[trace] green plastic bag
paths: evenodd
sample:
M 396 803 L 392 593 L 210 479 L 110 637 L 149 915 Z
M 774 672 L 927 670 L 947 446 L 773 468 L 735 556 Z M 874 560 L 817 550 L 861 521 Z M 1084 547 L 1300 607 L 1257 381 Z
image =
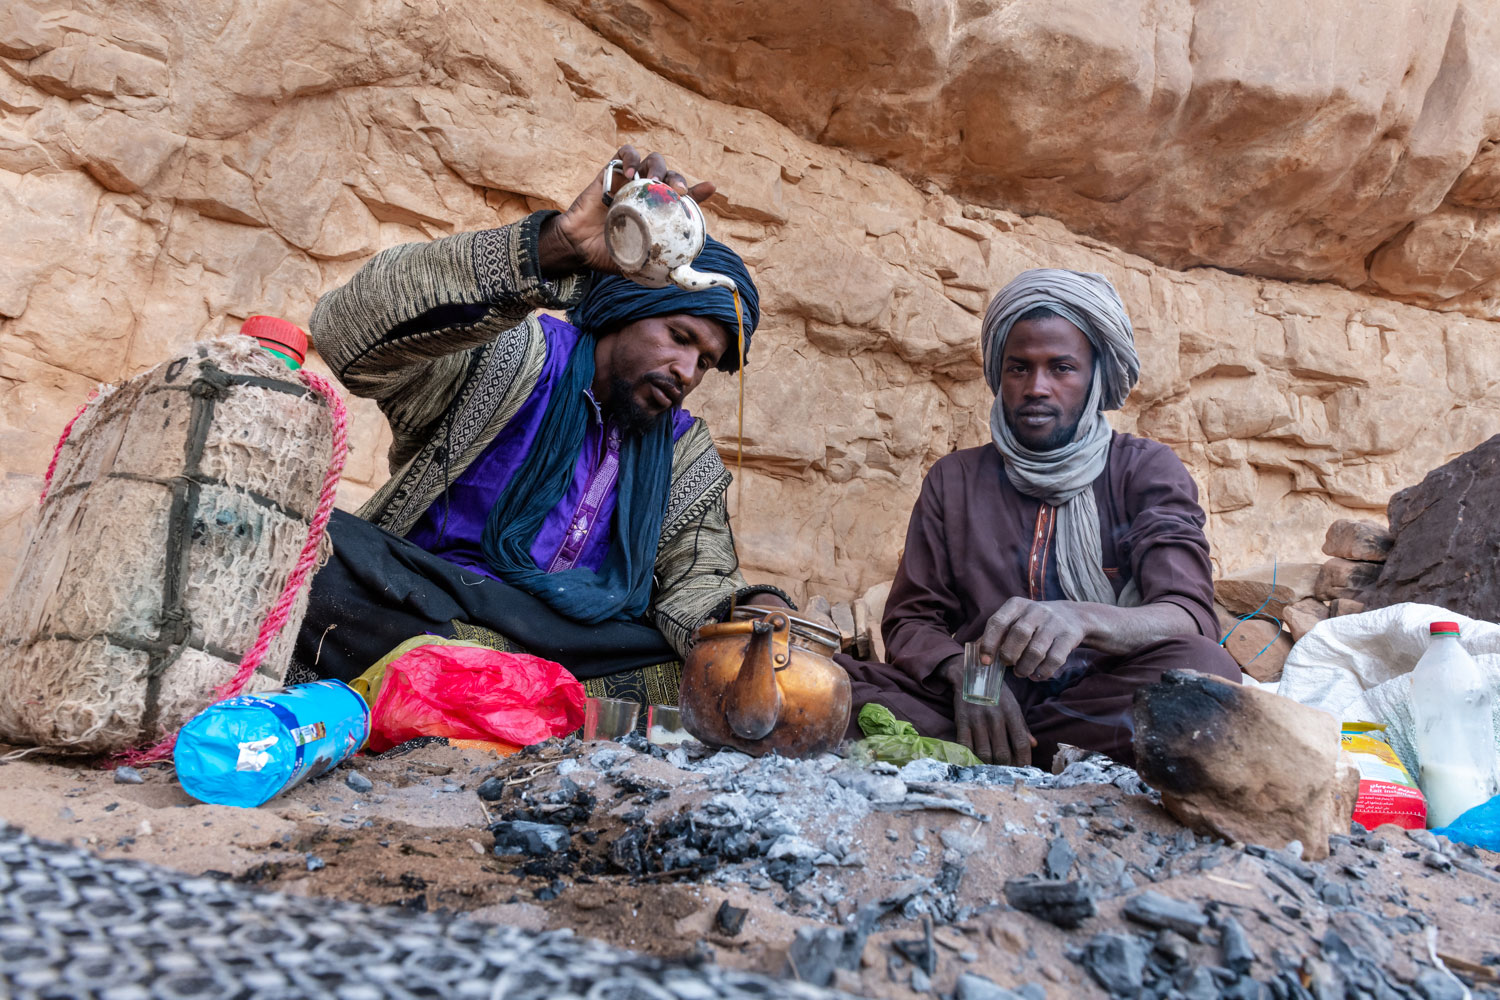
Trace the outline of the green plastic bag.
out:
M 859 726 L 866 738 L 853 745 L 852 750 L 857 757 L 903 765 L 917 759 L 928 758 L 959 766 L 979 766 L 983 762 L 963 745 L 934 738 L 921 736 L 912 724 L 898 720 L 887 707 L 870 702 L 861 708 L 858 717 Z

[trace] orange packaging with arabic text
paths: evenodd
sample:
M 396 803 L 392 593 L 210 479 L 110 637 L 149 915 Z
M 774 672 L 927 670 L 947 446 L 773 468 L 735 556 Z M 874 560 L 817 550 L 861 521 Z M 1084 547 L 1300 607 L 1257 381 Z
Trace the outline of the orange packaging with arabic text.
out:
M 1365 722 L 1345 722 L 1342 727 L 1342 747 L 1354 759 L 1360 774 L 1360 785 L 1352 819 L 1369 829 L 1388 823 L 1409 829 L 1425 828 L 1427 808 L 1424 796 L 1384 737 L 1384 726 Z

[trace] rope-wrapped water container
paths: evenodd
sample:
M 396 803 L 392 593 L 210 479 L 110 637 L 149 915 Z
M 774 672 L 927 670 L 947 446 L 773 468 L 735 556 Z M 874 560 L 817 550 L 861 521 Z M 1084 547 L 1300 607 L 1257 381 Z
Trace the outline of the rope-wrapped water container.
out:
M 281 686 L 307 600 L 305 580 L 321 529 L 314 515 L 328 506 L 343 448 L 334 444 L 336 398 L 316 376 L 294 373 L 246 336 L 202 343 L 92 401 L 76 420 L 59 448 L 41 510 L 0 616 L 0 740 L 76 753 L 112 752 L 162 739 L 237 682 L 241 666 L 256 664 L 240 686 L 248 692 Z M 268 617 L 278 617 L 288 626 L 262 632 Z

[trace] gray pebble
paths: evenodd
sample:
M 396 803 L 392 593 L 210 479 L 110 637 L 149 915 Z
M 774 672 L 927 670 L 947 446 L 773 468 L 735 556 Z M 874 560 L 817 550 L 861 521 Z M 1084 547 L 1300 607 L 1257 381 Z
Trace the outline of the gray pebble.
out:
M 144 778 L 140 771 L 135 768 L 127 766 L 122 766 L 115 769 L 114 774 L 114 779 L 115 783 L 126 784 L 143 784 Z
M 345 781 L 346 786 L 352 790 L 359 793 L 367 793 L 374 789 L 373 781 L 356 770 L 351 770 L 346 774 Z

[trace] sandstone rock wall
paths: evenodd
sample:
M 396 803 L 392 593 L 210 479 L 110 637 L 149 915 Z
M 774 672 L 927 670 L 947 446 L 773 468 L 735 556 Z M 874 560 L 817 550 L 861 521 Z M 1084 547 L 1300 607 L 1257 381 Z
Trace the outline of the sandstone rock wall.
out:
M 0 580 L 8 580 L 56 435 L 91 386 L 145 369 L 179 344 L 232 328 L 257 311 L 305 323 L 315 300 L 381 247 L 509 221 L 534 208 L 564 204 L 623 141 L 658 150 L 725 190 L 707 206 L 713 231 L 738 245 L 757 272 L 767 312 L 746 380 L 743 504 L 734 521 L 747 572 L 841 600 L 890 577 L 922 473 L 944 452 L 985 441 L 990 396 L 980 377 L 976 331 L 986 298 L 1020 268 L 1047 264 L 1098 270 L 1115 280 L 1134 316 L 1145 378 L 1115 426 L 1170 442 L 1198 478 L 1221 568 L 1314 559 L 1330 520 L 1383 507 L 1391 492 L 1500 430 L 1498 324 L 1319 284 L 1294 283 L 1206 268 L 1171 269 L 1043 218 L 963 201 L 944 188 L 815 140 L 764 113 L 705 97 L 598 33 L 598 10 L 563 0 L 499 4 L 202 0 L 126 0 L 67 3 L 14 0 L 0 11 Z M 354 449 L 340 503 L 355 507 L 385 476 L 386 430 L 372 407 L 357 403 Z M 714 376 L 689 403 L 709 420 L 729 464 L 735 465 L 735 383 Z M 784 62 L 724 67 L 745 105 L 784 94 Z M 1450 202 L 1467 211 L 1494 195 L 1491 182 L 1474 172 Z M 1248 156 L 1180 143 L 1163 163 Z M 1140 211 L 1137 226 L 1197 226 L 1178 211 Z M 897 31 L 878 60 L 907 59 Z M 1262 107 L 1265 133 L 1274 137 L 1278 104 Z M 612 6 L 615 19 L 665 8 Z M 656 63 L 674 51 L 663 37 Z
M 1488 0 L 1331 0 L 1318 4 L 1232 0 L 836 0 L 832 3 L 640 0 L 558 0 L 569 10 L 667 77 L 710 97 L 760 109 L 811 139 L 844 147 L 981 203 L 1044 214 L 1168 266 L 1210 265 L 1281 278 L 1329 279 L 1380 294 L 1493 319 L 1500 313 L 1500 7 Z

